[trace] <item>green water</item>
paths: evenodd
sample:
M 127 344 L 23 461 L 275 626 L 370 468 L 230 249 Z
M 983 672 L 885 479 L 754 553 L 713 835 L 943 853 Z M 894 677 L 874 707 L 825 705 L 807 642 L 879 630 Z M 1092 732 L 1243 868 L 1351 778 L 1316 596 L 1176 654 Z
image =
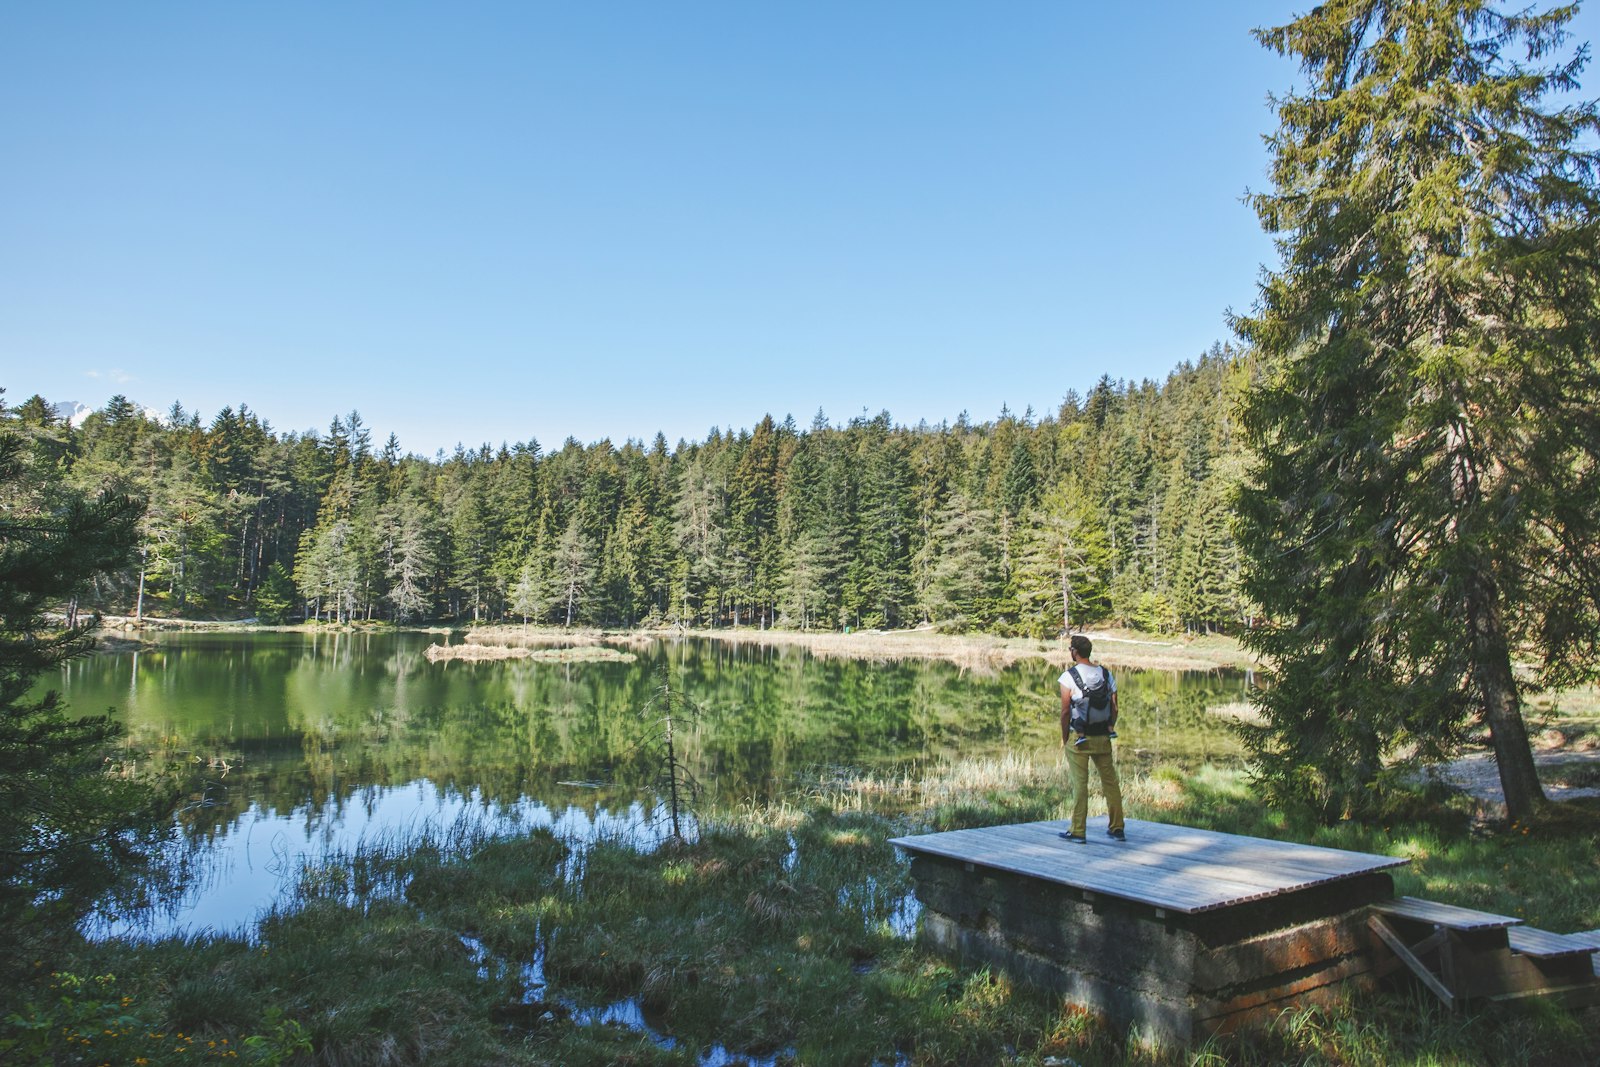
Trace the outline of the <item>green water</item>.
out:
M 133 751 L 201 761 L 207 783 L 178 817 L 187 840 L 203 844 L 199 877 L 159 926 L 232 928 L 245 923 L 278 895 L 300 861 L 321 851 L 379 839 L 389 841 L 470 818 L 550 825 L 571 834 L 660 832 L 659 689 L 665 678 L 692 703 L 674 732 L 679 754 L 698 785 L 700 806 L 778 797 L 844 771 L 895 772 L 949 759 L 1017 752 L 1059 758 L 1057 670 L 1039 660 L 984 674 L 941 662 L 880 663 L 812 658 L 802 648 L 762 649 L 696 639 L 638 646 L 634 662 L 428 661 L 423 653 L 439 634 L 161 634 L 152 648 L 73 661 L 52 682 L 80 714 L 114 708 Z M 1239 672 L 1120 671 L 1120 757 L 1126 764 L 1236 759 L 1237 745 L 1207 708 L 1242 700 L 1249 680 Z

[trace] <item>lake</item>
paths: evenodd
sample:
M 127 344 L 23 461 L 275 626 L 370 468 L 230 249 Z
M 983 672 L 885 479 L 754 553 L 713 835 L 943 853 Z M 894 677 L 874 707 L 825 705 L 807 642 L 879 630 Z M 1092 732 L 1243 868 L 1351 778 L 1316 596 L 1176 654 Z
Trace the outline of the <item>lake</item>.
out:
M 426 647 L 460 636 L 390 633 L 170 633 L 153 635 L 152 647 L 70 661 L 52 681 L 79 715 L 111 709 L 127 727 L 127 746 L 155 761 L 181 759 L 203 764 L 205 784 L 177 815 L 193 876 L 182 897 L 153 912 L 101 921 L 97 933 L 146 935 L 245 928 L 279 897 L 306 860 L 361 844 L 402 845 L 419 834 L 470 825 L 505 828 L 547 825 L 568 836 L 625 835 L 647 846 L 666 832 L 661 803 L 662 685 L 684 700 L 674 711 L 674 748 L 699 788 L 693 805 L 701 809 L 782 798 L 821 778 L 849 773 L 897 773 L 951 760 L 1017 753 L 1059 759 L 1057 669 L 1040 660 L 982 673 L 940 661 L 877 662 L 815 658 L 799 647 L 764 648 L 691 638 L 630 645 L 635 661 L 428 661 Z M 1239 671 L 1183 672 L 1116 670 L 1122 709 L 1119 757 L 1125 764 L 1232 762 L 1240 755 L 1236 739 L 1208 709 L 1244 700 L 1251 679 Z

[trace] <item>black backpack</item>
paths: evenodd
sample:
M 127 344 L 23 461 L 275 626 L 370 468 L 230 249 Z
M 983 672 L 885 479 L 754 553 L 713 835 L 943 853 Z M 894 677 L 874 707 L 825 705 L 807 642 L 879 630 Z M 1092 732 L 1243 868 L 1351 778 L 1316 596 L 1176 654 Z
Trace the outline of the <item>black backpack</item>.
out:
M 1070 674 L 1087 701 L 1086 718 L 1087 723 L 1098 725 L 1109 722 L 1111 715 L 1111 672 L 1107 669 L 1101 666 L 1101 678 L 1094 686 L 1085 685 L 1076 665 L 1069 668 Z

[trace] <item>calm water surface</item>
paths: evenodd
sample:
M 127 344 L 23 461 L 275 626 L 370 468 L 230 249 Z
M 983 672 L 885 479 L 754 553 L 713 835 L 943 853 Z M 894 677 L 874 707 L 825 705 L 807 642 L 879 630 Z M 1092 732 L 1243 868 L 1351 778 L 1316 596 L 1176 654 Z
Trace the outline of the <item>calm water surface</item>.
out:
M 939 662 L 874 663 L 813 658 L 801 648 L 761 649 L 693 639 L 645 645 L 634 662 L 428 661 L 423 653 L 440 635 L 419 634 L 158 634 L 154 648 L 73 661 L 52 682 L 80 714 L 115 709 L 133 750 L 203 762 L 206 784 L 177 817 L 196 873 L 184 895 L 155 914 L 110 920 L 101 932 L 147 934 L 244 928 L 279 897 L 307 860 L 364 843 L 402 844 L 419 834 L 463 827 L 551 826 L 567 836 L 624 835 L 647 847 L 666 831 L 659 799 L 660 694 L 664 679 L 693 703 L 674 733 L 680 754 L 700 786 L 699 806 L 778 797 L 840 772 L 897 772 L 946 760 L 1020 753 L 1059 759 L 1057 670 L 1039 660 L 986 674 Z M 1236 759 L 1238 745 L 1207 708 L 1243 700 L 1249 680 L 1242 672 L 1119 671 L 1121 760 L 1189 764 Z

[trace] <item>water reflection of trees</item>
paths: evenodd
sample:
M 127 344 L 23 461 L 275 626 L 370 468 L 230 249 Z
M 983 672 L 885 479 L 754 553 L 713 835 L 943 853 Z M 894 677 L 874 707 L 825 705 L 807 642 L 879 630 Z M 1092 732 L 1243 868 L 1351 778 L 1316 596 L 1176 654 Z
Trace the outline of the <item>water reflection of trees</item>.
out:
M 646 751 L 649 709 L 664 676 L 696 706 L 678 733 L 680 754 L 696 778 L 723 798 L 770 797 L 819 764 L 867 769 L 1017 751 L 1053 750 L 1058 743 L 1056 670 L 1035 662 L 980 676 L 945 662 L 871 662 L 813 659 L 803 651 L 685 640 L 647 645 L 634 663 L 516 661 L 429 663 L 421 653 L 430 639 L 406 634 L 182 635 L 135 656 L 104 656 L 72 666 L 67 693 L 76 706 L 117 705 L 130 725 L 130 743 L 162 758 L 227 759 L 227 772 L 207 770 L 201 798 L 183 816 L 195 834 L 219 833 L 253 803 L 280 812 L 342 805 L 364 787 L 397 785 L 426 777 L 439 787 L 504 805 L 529 796 L 563 803 L 575 780 L 602 782 L 619 794 L 645 795 L 659 774 Z M 1237 750 L 1226 728 L 1207 708 L 1241 700 L 1246 680 L 1237 673 L 1120 671 L 1123 756 L 1183 763 L 1230 756 Z

